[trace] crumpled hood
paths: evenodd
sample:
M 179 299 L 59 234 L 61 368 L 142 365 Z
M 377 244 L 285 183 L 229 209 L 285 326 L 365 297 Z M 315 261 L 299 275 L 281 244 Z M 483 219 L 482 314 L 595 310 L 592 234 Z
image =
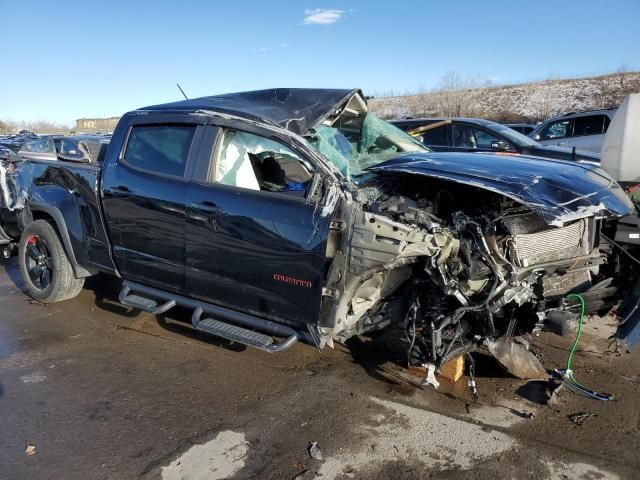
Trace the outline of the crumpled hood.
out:
M 550 225 L 561 226 L 570 221 L 599 214 L 618 217 L 630 214 L 634 207 L 623 190 L 607 173 L 595 166 L 574 162 L 504 154 L 491 154 L 430 152 L 409 154 L 387 161 L 369 169 L 379 174 L 405 174 L 420 175 L 457 182 L 496 192 L 525 205 L 538 214 Z

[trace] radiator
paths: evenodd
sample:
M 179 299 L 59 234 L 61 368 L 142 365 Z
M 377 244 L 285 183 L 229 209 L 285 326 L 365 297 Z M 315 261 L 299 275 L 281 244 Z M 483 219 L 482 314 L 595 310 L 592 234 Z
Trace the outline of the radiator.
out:
M 522 267 L 526 267 L 542 263 L 573 258 L 588 255 L 592 249 L 592 237 L 591 232 L 593 221 L 583 219 L 564 227 L 554 227 L 533 233 L 517 234 L 512 236 L 512 254 L 516 264 Z

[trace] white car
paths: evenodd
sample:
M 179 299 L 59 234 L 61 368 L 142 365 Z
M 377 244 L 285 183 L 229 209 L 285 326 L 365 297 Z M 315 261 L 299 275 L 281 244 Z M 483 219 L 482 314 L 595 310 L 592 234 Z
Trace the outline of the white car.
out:
M 617 109 L 607 109 L 574 113 L 569 113 L 546 121 L 539 125 L 529 136 L 541 144 L 546 145 L 554 145 L 579 149 L 600 153 L 604 139 L 604 136 Z

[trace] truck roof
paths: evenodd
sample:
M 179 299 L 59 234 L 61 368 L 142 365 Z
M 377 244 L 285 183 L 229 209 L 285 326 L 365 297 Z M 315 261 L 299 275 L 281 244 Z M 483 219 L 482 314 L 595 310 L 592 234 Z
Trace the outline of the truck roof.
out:
M 231 114 L 276 125 L 298 134 L 303 134 L 358 92 L 364 98 L 361 91 L 354 89 L 318 89 L 296 88 L 274 88 L 262 90 L 232 93 L 191 99 L 146 107 L 139 109 L 143 111 L 211 111 Z

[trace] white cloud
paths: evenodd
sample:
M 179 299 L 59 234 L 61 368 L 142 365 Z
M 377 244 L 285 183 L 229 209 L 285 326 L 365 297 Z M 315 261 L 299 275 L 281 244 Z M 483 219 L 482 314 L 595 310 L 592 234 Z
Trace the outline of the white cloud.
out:
M 305 24 L 326 25 L 334 23 L 340 19 L 343 15 L 345 13 L 344 10 L 334 9 L 325 9 L 318 8 L 314 9 L 309 9 L 304 11 L 305 17 L 303 23 Z
M 282 48 L 284 48 L 288 47 L 288 43 L 281 43 L 279 46 Z

